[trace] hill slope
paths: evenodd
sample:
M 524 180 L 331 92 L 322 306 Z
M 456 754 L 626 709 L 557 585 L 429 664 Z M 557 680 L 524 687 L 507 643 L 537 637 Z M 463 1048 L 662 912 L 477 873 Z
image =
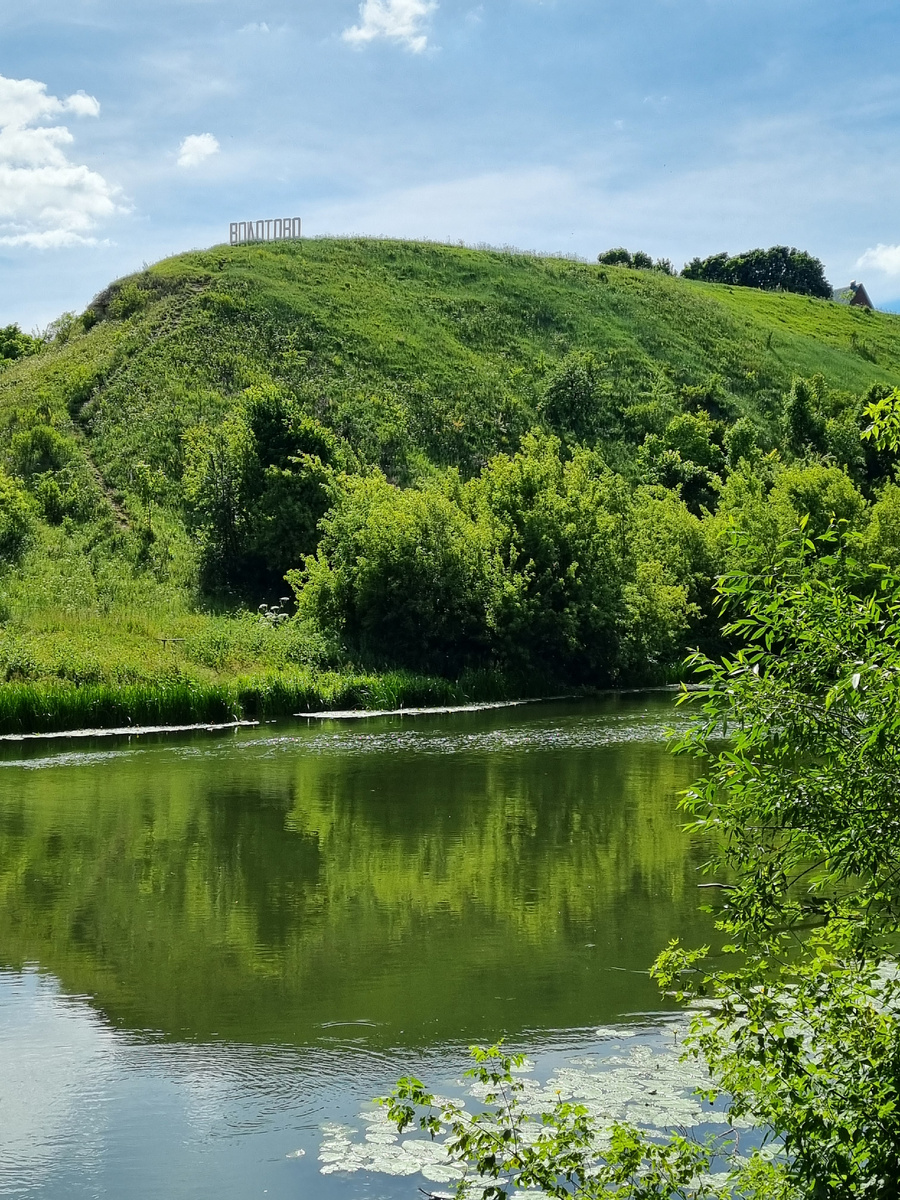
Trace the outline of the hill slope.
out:
M 53 688 L 145 686 L 225 688 L 218 709 L 235 705 L 233 682 L 241 674 L 280 680 L 303 671 L 312 697 L 323 663 L 340 667 L 341 652 L 318 627 L 237 615 L 241 602 L 273 601 L 287 590 L 281 576 L 317 548 L 317 522 L 348 489 L 341 481 L 382 472 L 385 487 L 473 487 L 496 454 L 515 455 L 529 429 L 558 436 L 560 462 L 585 445 L 631 488 L 669 486 L 698 520 L 714 507 L 730 455 L 729 431 L 740 422 L 757 458 L 776 448 L 787 458 L 826 454 L 839 462 L 862 397 L 873 385 L 900 385 L 899 318 L 795 296 L 696 283 L 660 274 L 463 248 L 386 241 L 323 240 L 210 250 L 177 256 L 112 286 L 44 352 L 8 365 L 0 375 L 0 417 L 6 470 L 27 510 L 10 536 L 2 591 L 6 620 L 0 640 L 0 673 L 9 683 Z M 784 399 L 794 377 L 815 375 L 812 419 L 819 431 L 807 446 L 784 447 Z M 495 558 L 501 553 L 493 484 L 451 498 Z M 343 662 L 379 660 L 372 632 L 345 649 Z M 494 664 L 481 630 L 463 666 Z M 503 541 L 506 568 L 525 534 Z M 599 673 L 597 681 L 621 678 L 622 666 Z M 439 655 L 419 664 L 433 671 L 444 661 Z

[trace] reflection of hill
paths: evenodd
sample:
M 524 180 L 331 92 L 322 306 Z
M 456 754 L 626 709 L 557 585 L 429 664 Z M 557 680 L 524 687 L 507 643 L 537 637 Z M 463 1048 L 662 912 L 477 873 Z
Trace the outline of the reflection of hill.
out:
M 377 749 L 367 754 L 312 753 L 319 745 L 236 742 L 231 750 L 197 742 L 191 754 L 165 747 L 39 770 L 6 767 L 0 775 L 0 963 L 37 962 L 130 1026 L 158 1028 L 168 1034 L 304 1042 L 322 1034 L 321 1023 L 362 1019 L 383 1023 L 373 1040 L 400 1043 L 585 1025 L 657 1003 L 654 989 L 639 975 L 668 937 L 696 927 L 696 892 L 672 800 L 693 769 L 655 744 L 557 746 L 547 737 L 529 747 L 434 754 Z

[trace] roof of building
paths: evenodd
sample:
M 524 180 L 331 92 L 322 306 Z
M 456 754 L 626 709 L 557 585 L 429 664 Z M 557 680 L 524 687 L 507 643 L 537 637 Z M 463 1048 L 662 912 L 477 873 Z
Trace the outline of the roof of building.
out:
M 832 293 L 832 299 L 838 303 L 872 308 L 874 307 L 863 284 L 853 280 L 847 287 L 834 289 Z

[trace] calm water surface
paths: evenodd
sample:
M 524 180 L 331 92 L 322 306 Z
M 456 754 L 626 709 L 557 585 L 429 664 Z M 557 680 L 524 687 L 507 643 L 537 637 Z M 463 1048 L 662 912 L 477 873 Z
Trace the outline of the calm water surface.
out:
M 320 1174 L 322 1142 L 410 1069 L 438 1083 L 457 1077 L 469 1042 L 503 1038 L 529 1052 L 542 1079 L 599 1050 L 598 1028 L 630 1022 L 643 1045 L 653 1046 L 661 1001 L 645 970 L 670 936 L 701 942 L 709 929 L 696 910 L 698 850 L 687 847 L 673 803 L 695 768 L 665 751 L 665 731 L 680 719 L 669 697 L 644 695 L 442 716 L 268 726 L 225 734 L 6 745 L 0 753 L 0 1195 L 31 1197 L 342 1197 L 414 1197 L 423 1179 L 367 1170 L 346 1173 L 332 1152 L 328 1174 Z

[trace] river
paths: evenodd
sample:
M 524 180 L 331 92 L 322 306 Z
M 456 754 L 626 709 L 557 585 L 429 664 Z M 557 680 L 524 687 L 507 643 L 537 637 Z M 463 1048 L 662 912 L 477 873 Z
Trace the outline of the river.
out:
M 497 1040 L 528 1053 L 534 1088 L 566 1085 L 587 1094 L 597 1073 L 618 1072 L 622 1106 L 670 1093 L 673 1104 L 690 1081 L 668 1058 L 674 1021 L 646 972 L 656 953 L 675 935 L 695 945 L 709 936 L 708 918 L 697 911 L 700 850 L 687 844 L 674 803 L 696 768 L 666 751 L 665 730 L 684 720 L 668 694 L 643 694 L 445 715 L 283 723 L 227 732 L 5 744 L 0 751 L 0 1195 L 34 1198 L 295 1198 L 399 1200 L 445 1178 L 433 1163 L 405 1161 L 368 1101 L 409 1071 L 453 1089 L 471 1043 Z M 650 1070 L 666 1087 L 640 1083 Z

